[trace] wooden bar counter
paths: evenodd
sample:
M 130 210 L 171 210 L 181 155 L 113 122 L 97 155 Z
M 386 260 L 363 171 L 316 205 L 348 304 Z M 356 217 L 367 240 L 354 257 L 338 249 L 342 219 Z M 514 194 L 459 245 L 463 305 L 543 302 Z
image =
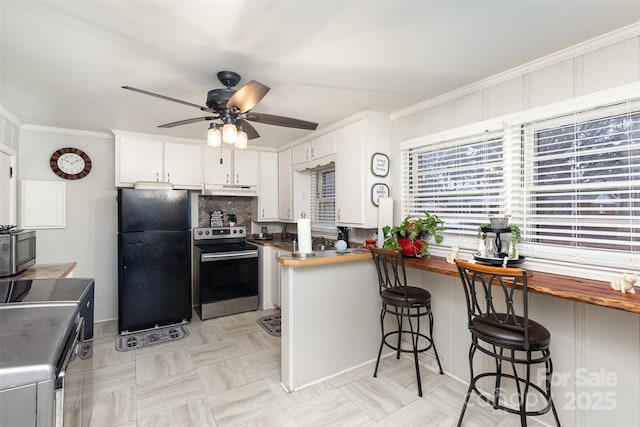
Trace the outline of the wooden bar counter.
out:
M 529 270 L 526 270 L 532 274 L 528 279 L 529 292 L 554 296 L 565 299 L 636 313 L 640 313 L 640 293 L 630 294 L 612 290 L 608 282 Z M 405 257 L 405 267 L 412 268 L 448 275 L 454 277 L 458 277 L 457 267 L 453 264 L 448 264 L 444 257 L 434 257 L 429 260 Z
M 64 278 L 69 277 L 70 275 L 77 266 L 77 262 L 69 262 L 65 263 L 41 264 L 36 264 L 22 272 L 14 276 L 4 278 L 0 280 L 18 280 L 33 279 Z

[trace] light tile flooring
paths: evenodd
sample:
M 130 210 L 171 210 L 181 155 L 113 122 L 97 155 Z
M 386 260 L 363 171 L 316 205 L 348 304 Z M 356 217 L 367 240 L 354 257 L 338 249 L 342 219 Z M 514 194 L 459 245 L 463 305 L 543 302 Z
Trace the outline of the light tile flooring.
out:
M 424 366 L 421 370 L 424 397 L 418 397 L 413 361 L 406 358 L 397 359 L 390 357 L 382 360 L 377 379 L 372 377 L 374 367 L 372 363 L 289 395 L 279 386 L 280 370 L 280 339 L 270 336 L 255 321 L 273 312 L 259 311 L 201 321 L 195 313 L 188 327 L 190 335 L 183 340 L 124 352 L 115 351 L 117 327 L 114 321 L 96 324 L 91 390 L 88 396 L 92 406 L 90 426 L 155 427 L 308 426 L 455 426 L 466 390 L 465 385 L 445 375 L 439 375 Z M 486 406 L 475 404 L 470 406 L 465 417 L 465 426 L 510 426 L 520 424 L 515 416 L 496 413 Z

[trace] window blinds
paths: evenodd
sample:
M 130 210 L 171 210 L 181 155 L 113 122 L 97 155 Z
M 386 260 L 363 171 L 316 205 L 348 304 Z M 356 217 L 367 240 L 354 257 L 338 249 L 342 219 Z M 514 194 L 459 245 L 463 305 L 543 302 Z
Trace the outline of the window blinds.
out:
M 503 145 L 503 130 L 495 130 L 425 145 L 402 149 L 403 212 L 405 216 L 421 216 L 424 211 L 437 214 L 445 223 L 446 228 L 445 235 L 468 236 L 476 236 L 479 224 L 488 222 L 488 214 L 504 214 Z
M 335 175 L 334 166 L 315 169 L 311 173 L 310 185 L 311 205 L 311 222 L 313 228 L 324 227 L 334 227 L 335 223 Z
M 527 224 L 527 239 L 535 243 L 583 248 L 635 251 L 639 251 L 640 207 L 640 100 L 636 100 L 590 109 L 537 122 L 525 123 L 522 127 L 526 148 L 525 175 L 525 199 L 524 212 Z

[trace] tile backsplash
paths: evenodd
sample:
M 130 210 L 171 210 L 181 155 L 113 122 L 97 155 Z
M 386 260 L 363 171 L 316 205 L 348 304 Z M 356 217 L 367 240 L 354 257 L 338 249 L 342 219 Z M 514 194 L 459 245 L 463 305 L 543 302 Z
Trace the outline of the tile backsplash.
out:
M 210 212 L 215 211 L 222 211 L 224 215 L 224 225 L 228 226 L 228 220 L 227 215 L 231 213 L 236 215 L 237 218 L 236 225 L 250 227 L 251 225 L 251 197 L 233 196 L 204 196 L 200 195 L 198 202 L 198 227 L 210 227 Z

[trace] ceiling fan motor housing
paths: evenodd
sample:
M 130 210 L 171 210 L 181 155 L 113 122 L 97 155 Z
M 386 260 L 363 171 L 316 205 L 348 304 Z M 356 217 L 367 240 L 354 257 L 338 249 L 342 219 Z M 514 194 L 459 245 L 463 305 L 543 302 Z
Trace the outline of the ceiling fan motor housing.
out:
M 233 95 L 237 91 L 233 89 L 227 89 L 221 88 L 219 89 L 214 89 L 208 92 L 206 104 L 207 106 L 215 111 L 225 109 L 228 101 Z

